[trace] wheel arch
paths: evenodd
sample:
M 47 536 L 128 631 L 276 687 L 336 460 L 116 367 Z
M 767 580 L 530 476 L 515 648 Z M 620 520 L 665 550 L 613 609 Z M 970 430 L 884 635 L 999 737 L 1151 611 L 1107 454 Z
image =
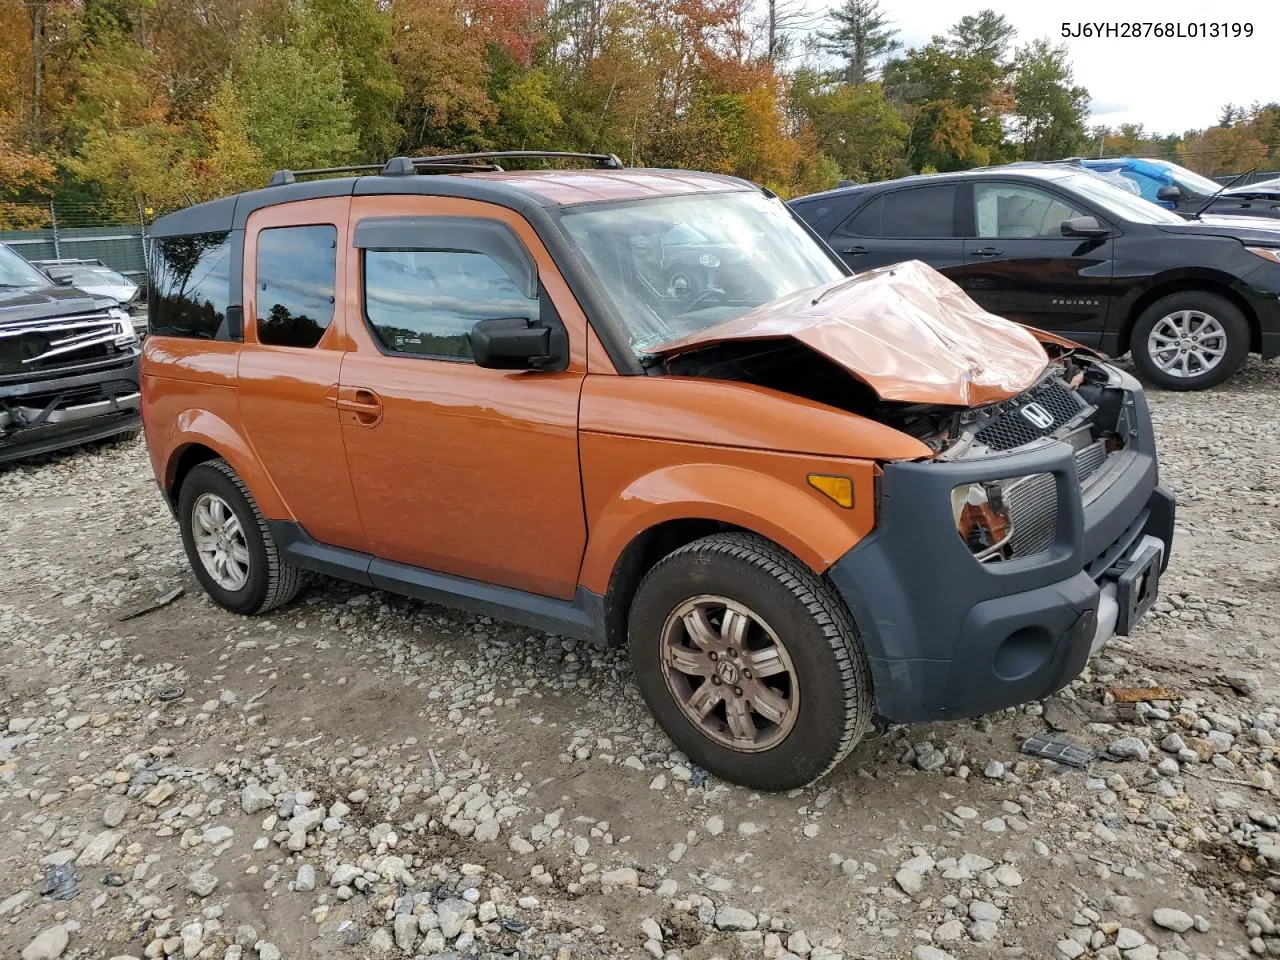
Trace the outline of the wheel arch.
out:
M 645 476 L 614 498 L 609 509 L 593 522 L 580 581 L 585 588 L 603 597 L 606 639 L 612 644 L 624 641 L 631 600 L 644 576 L 663 556 L 708 534 L 731 531 L 755 534 L 778 546 L 819 576 L 870 530 L 870 504 L 864 514 L 826 506 L 803 489 L 771 477 L 736 468 L 711 468 L 707 465 L 688 464 Z M 661 500 L 661 494 L 678 488 L 682 494 L 679 500 Z M 868 529 L 856 528 L 860 519 Z
M 244 438 L 225 421 L 207 410 L 188 410 L 179 416 L 162 475 L 162 491 L 172 508 L 176 509 L 180 487 L 195 466 L 213 459 L 223 459 L 236 471 L 252 494 L 264 516 L 273 519 L 292 519 L 292 515 L 256 454 Z
M 1186 292 L 1201 292 L 1220 296 L 1239 309 L 1247 321 L 1250 333 L 1249 352 L 1254 353 L 1261 352 L 1261 324 L 1259 318 L 1245 297 L 1235 290 L 1231 278 L 1215 273 L 1198 273 L 1161 279 L 1142 292 L 1127 312 L 1123 325 L 1117 333 L 1117 355 L 1130 349 L 1130 337 L 1139 317 L 1154 303 L 1169 295 Z

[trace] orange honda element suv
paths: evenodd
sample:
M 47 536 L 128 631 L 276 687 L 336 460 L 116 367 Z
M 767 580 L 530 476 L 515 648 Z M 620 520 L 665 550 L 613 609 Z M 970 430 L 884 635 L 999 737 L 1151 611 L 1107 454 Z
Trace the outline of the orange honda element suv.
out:
M 1174 500 L 1159 484 L 1152 424 L 1140 385 L 1087 350 L 987 314 L 933 269 L 914 261 L 855 275 L 773 194 L 735 178 L 682 171 L 626 169 L 611 155 L 571 155 L 584 169 L 514 170 L 528 153 L 391 159 L 384 167 L 277 173 L 268 187 L 168 214 L 151 229 L 151 327 L 142 362 L 144 424 L 156 477 L 176 516 L 192 569 L 210 596 L 230 611 L 255 615 L 290 601 L 307 571 L 492 615 L 563 635 L 629 645 L 639 688 L 663 727 L 690 759 L 725 779 L 767 790 L 789 789 L 819 778 L 851 750 L 875 714 L 899 723 L 971 716 L 1048 695 L 1070 681 L 1111 635 L 1128 633 L 1152 602 L 1172 544 Z

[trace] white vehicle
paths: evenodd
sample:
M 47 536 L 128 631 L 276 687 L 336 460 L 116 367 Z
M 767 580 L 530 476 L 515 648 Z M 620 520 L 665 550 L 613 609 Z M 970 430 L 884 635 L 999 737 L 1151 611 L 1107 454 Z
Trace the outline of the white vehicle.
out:
M 128 312 L 133 319 L 136 331 L 141 335 L 146 329 L 145 305 L 142 294 L 142 286 L 96 259 L 59 259 L 32 261 L 33 265 L 42 270 L 56 284 L 73 287 L 96 296 L 114 299 Z

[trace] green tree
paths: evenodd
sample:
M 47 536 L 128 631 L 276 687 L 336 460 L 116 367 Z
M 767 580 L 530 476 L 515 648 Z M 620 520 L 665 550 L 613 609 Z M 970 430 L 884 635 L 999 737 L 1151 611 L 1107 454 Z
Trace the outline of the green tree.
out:
M 791 113 L 811 129 L 818 149 L 833 160 L 845 177 L 862 181 L 882 179 L 908 172 L 904 159 L 908 125 L 899 112 L 886 99 L 880 83 L 849 84 L 841 83 L 826 85 L 812 71 L 801 71 L 793 80 L 791 88 Z
M 821 49 L 843 60 L 844 65 L 840 72 L 841 79 L 852 84 L 861 84 L 874 78 L 881 62 L 902 46 L 896 38 L 897 32 L 884 12 L 880 9 L 879 0 L 843 0 L 842 4 L 829 13 L 835 28 L 831 31 L 818 34 Z
M 346 97 L 340 61 L 331 45 L 313 29 L 299 31 L 283 44 L 261 39 L 241 58 L 246 67 L 235 79 L 237 100 L 243 104 L 250 142 L 267 164 L 274 168 L 311 168 L 338 164 L 352 160 L 358 146 L 353 107 Z
M 883 80 L 890 99 L 900 104 L 909 123 L 908 158 L 913 169 L 951 170 L 1012 160 L 1012 152 L 1006 141 L 1004 122 L 1015 106 L 1011 83 L 1013 64 L 1006 53 L 1013 31 L 1003 17 L 986 9 L 976 15 L 964 17 L 944 36 L 934 36 L 930 43 L 886 64 Z
M 1089 96 L 1087 90 L 1074 84 L 1065 46 L 1053 47 L 1047 39 L 1037 39 L 1017 50 L 1014 63 L 1015 76 L 1013 88 L 1015 101 L 1013 126 L 1022 157 L 1031 160 L 1054 159 L 1078 153 L 1084 139 Z
M 560 108 L 551 97 L 551 78 L 545 70 L 533 69 L 508 84 L 495 98 L 498 109 L 495 140 L 501 148 L 526 149 L 551 149 L 556 145 L 558 132 L 562 124 Z
M 983 9 L 976 14 L 963 16 L 950 30 L 950 37 L 957 50 L 968 56 L 999 62 L 1006 59 L 1009 46 L 1016 34 L 1016 30 L 1003 15 L 989 9 Z
M 389 58 L 391 26 L 391 17 L 376 0 L 309 0 L 304 16 L 313 19 L 317 29 L 337 52 L 346 96 L 351 105 L 352 117 L 362 152 L 370 158 L 382 158 L 390 153 L 400 135 L 395 113 L 403 92 Z

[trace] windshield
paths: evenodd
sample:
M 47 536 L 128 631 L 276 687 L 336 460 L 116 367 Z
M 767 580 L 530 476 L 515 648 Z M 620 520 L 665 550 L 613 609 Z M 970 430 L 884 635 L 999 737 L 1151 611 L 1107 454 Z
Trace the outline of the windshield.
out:
M 1165 167 L 1178 185 L 1191 193 L 1204 197 L 1210 196 L 1216 193 L 1223 185 L 1207 177 L 1174 163 L 1162 162 L 1161 166 Z
M 0 287 L 39 288 L 51 286 L 49 279 L 19 255 L 6 246 L 0 244 Z
M 56 277 L 70 277 L 77 286 L 124 286 L 133 284 L 120 274 L 106 267 L 94 266 L 49 267 L 50 275 Z
M 716 325 L 776 299 L 845 276 L 843 269 L 801 226 L 782 202 L 753 191 L 678 196 L 567 208 L 561 216 L 564 229 L 598 278 L 599 286 L 625 324 L 632 348 L 639 357 L 647 356 L 655 346 Z
M 1086 174 L 1073 174 L 1056 182 L 1068 189 L 1073 190 L 1086 199 L 1096 204 L 1110 214 L 1122 220 L 1152 224 L 1180 224 L 1186 222 L 1175 213 L 1145 199 L 1114 186 L 1098 177 Z

